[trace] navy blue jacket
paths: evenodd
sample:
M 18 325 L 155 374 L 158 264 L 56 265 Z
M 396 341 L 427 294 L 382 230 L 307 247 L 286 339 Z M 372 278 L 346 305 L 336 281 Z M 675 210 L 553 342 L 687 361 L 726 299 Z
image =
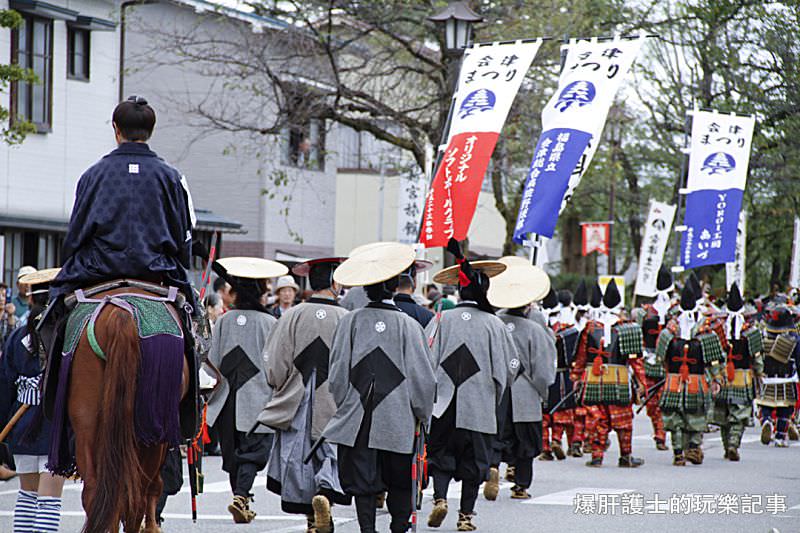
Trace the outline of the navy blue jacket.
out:
M 402 293 L 397 293 L 394 297 L 394 302 L 402 311 L 416 320 L 425 328 L 433 317 L 435 314 L 416 303 L 412 296 Z
M 4 425 L 18 409 L 21 403 L 17 401 L 17 379 L 21 377 L 31 378 L 43 375 L 39 357 L 31 354 L 23 344 L 23 340 L 28 334 L 27 327 L 17 327 L 7 339 L 0 360 L 0 422 Z M 30 407 L 15 425 L 6 441 L 13 454 L 32 455 L 47 455 L 49 450 L 50 432 L 50 423 L 43 415 L 39 404 Z M 38 396 L 38 389 L 34 394 Z
M 51 287 L 51 298 L 103 281 L 125 277 L 164 281 L 181 289 L 191 304 L 196 307 L 188 276 L 191 250 L 191 232 L 194 216 L 186 183 L 179 171 L 166 163 L 143 143 L 124 143 L 87 170 L 78 182 L 75 201 L 62 252 L 64 260 L 61 271 Z

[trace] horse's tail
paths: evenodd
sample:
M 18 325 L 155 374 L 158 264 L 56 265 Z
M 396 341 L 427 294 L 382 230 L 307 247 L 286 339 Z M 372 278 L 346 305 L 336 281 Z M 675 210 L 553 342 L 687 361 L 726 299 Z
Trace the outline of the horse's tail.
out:
M 97 486 L 91 508 L 87 510 L 87 520 L 83 533 L 105 533 L 118 530 L 121 509 L 137 509 L 145 505 L 141 478 L 142 470 L 138 455 L 134 419 L 134 411 L 138 371 L 141 357 L 139 336 L 135 323 L 129 312 L 109 305 L 97 320 L 104 318 L 104 330 L 112 333 L 104 336 L 109 339 L 103 350 L 107 354 L 96 442 L 99 452 L 95 454 Z

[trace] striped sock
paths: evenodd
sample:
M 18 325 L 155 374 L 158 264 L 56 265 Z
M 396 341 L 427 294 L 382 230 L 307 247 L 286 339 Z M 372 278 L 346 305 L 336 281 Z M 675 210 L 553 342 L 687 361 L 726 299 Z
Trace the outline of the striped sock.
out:
M 31 492 L 23 490 L 19 490 L 14 510 L 13 521 L 13 533 L 32 533 L 34 530 L 34 523 L 36 515 L 38 494 L 35 492 Z
M 53 497 L 39 496 L 37 504 L 37 511 L 33 531 L 37 533 L 57 532 L 59 528 L 61 505 L 61 498 L 57 497 Z

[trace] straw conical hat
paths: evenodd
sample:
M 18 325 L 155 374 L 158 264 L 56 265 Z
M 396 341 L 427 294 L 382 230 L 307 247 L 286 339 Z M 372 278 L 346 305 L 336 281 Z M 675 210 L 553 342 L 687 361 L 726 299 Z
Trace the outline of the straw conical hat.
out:
M 498 275 L 507 269 L 506 265 L 498 261 L 484 260 L 486 261 L 474 261 L 469 263 L 472 268 L 482 272 L 490 278 Z M 434 275 L 433 280 L 434 282 L 446 285 L 458 285 L 458 273 L 461 265 L 454 265 L 441 270 Z
M 48 269 L 39 270 L 22 276 L 18 279 L 18 283 L 32 286 L 38 284 L 49 283 L 53 281 L 61 270 L 60 268 L 50 268 Z
M 414 263 L 416 255 L 412 247 L 398 243 L 374 243 L 374 245 L 366 245 L 358 248 L 351 253 L 350 257 L 339 266 L 334 273 L 334 280 L 341 285 L 350 286 L 365 286 L 385 281 L 400 274 Z
M 498 260 L 509 268 L 492 279 L 487 295 L 489 301 L 494 307 L 511 309 L 525 306 L 534 301 L 540 300 L 549 292 L 551 284 L 548 275 L 540 268 L 529 263 L 525 258 L 514 256 L 507 256 Z
M 385 241 L 380 241 L 359 246 L 353 249 L 347 257 L 351 257 L 360 253 L 363 251 L 389 245 L 393 246 L 398 244 L 397 242 Z M 416 272 L 419 273 L 426 271 L 433 266 L 433 262 L 425 259 L 415 259 L 414 264 Z
M 217 260 L 217 263 L 221 265 L 226 270 L 229 275 L 242 278 L 257 279 L 263 279 L 283 276 L 287 274 L 289 270 L 285 265 L 274 261 L 261 258 L 251 257 L 227 257 Z

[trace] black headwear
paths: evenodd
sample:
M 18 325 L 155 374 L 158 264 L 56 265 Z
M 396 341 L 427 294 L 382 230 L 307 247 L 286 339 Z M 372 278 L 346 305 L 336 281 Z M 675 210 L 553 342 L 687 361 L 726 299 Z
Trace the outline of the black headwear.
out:
M 558 299 L 562 306 L 570 306 L 573 302 L 573 297 L 572 292 L 566 289 L 558 290 Z
M 673 282 L 672 274 L 669 268 L 662 264 L 658 272 L 657 277 L 657 291 L 661 292 L 668 290 L 672 286 Z
M 576 289 L 573 299 L 573 303 L 577 306 L 583 306 L 588 305 L 588 293 L 585 281 L 582 278 Z
M 696 301 L 703 297 L 702 287 L 695 273 L 692 271 L 687 279 L 686 283 L 691 289 L 694 293 Z
M 740 310 L 744 305 L 744 303 L 740 291 L 736 282 L 734 282 L 731 287 L 728 293 L 728 297 L 726 306 L 728 310 L 732 312 L 736 312 Z
M 621 302 L 621 298 L 616 282 L 612 279 L 608 284 L 605 292 L 603 296 L 603 305 L 608 309 L 613 309 L 617 307 Z
M 468 260 L 463 254 L 460 246 L 457 240 L 450 238 L 446 248 L 449 252 L 455 256 L 456 260 L 460 267 L 459 272 L 459 294 L 463 300 L 473 300 L 478 304 L 478 308 L 486 312 L 494 314 L 494 309 L 489 302 L 487 297 L 487 293 L 489 286 L 489 278 L 483 273 L 472 268 Z
M 680 306 L 682 310 L 687 311 L 691 311 L 695 309 L 697 301 L 697 298 L 695 292 L 687 281 L 683 288 L 681 293 Z
M 603 298 L 603 293 L 598 283 L 595 283 L 592 289 L 592 293 L 590 303 L 591 308 L 598 308 L 601 306 Z
M 795 323 L 795 318 L 789 308 L 784 305 L 774 305 L 767 309 L 765 316 L 765 321 L 768 328 L 773 329 L 789 329 L 794 327 Z
M 544 309 L 549 310 L 553 310 L 558 306 L 559 302 L 558 298 L 555 292 L 551 287 L 549 291 L 545 297 L 542 301 L 542 305 Z

